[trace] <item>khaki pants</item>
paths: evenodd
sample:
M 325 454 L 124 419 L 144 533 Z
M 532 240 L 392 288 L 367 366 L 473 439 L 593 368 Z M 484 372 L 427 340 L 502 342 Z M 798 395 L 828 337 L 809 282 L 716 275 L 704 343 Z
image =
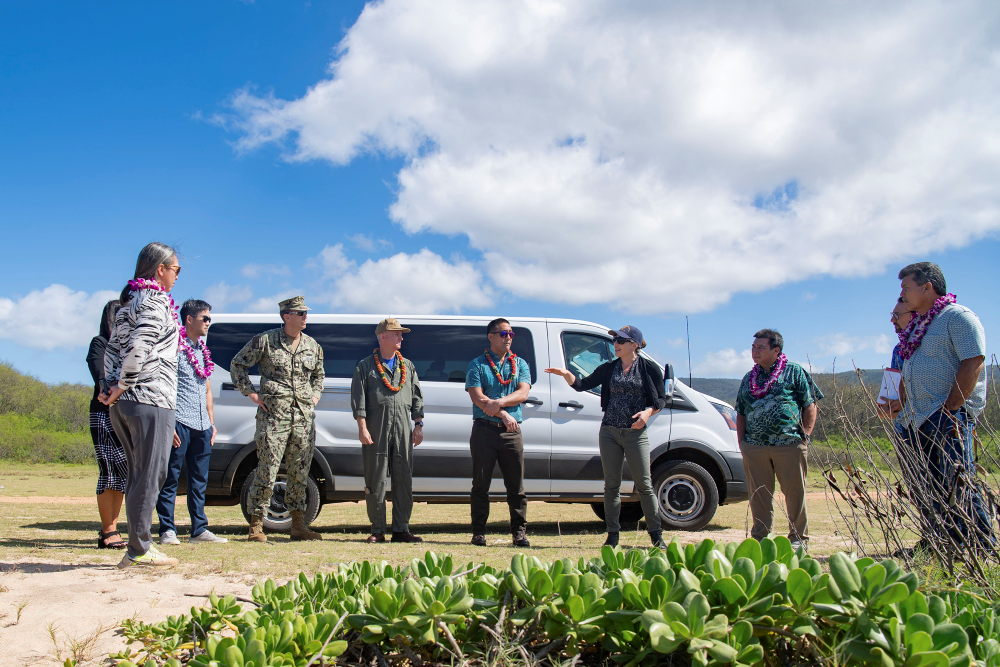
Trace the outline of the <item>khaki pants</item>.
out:
M 807 444 L 780 446 L 756 446 L 740 443 L 750 500 L 750 508 L 753 521 L 750 535 L 759 541 L 771 532 L 773 524 L 773 500 L 776 478 L 785 497 L 789 528 L 789 540 L 808 540 L 808 523 L 805 499 L 805 486 L 807 470 Z

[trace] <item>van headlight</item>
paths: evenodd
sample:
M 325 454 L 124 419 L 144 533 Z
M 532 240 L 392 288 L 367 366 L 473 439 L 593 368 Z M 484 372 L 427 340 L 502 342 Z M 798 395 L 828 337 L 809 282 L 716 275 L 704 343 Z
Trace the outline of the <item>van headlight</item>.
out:
M 737 414 L 735 409 L 726 404 L 711 402 L 712 406 L 718 411 L 725 420 L 731 430 L 735 431 L 737 428 L 736 424 Z

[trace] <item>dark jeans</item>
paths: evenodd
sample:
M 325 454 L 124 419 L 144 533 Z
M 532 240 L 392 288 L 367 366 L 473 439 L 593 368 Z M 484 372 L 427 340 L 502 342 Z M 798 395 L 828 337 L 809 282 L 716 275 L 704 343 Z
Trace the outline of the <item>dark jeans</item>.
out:
M 913 477 L 927 481 L 910 484 L 924 518 L 923 531 L 947 530 L 956 542 L 964 543 L 969 534 L 968 517 L 973 520 L 978 537 L 989 545 L 994 542 L 992 522 L 978 487 L 973 447 L 973 422 L 964 409 L 951 413 L 940 410 L 931 415 L 918 429 L 908 428 L 903 433 L 904 441 L 910 446 L 914 461 L 907 464 Z
M 512 534 L 517 534 L 525 529 L 527 502 L 523 484 L 524 476 L 524 458 L 521 428 L 514 432 L 507 432 L 505 428 L 487 425 L 481 420 L 475 420 L 470 439 L 473 469 L 473 480 L 471 494 L 471 507 L 472 529 L 474 535 L 485 535 L 490 509 L 489 493 L 494 467 L 499 464 L 506 488 Z
M 211 456 L 211 443 L 212 429 L 195 430 L 177 421 L 175 429 L 181 443 L 176 447 L 171 447 L 166 476 L 156 504 L 156 509 L 159 519 L 159 534 L 163 535 L 166 531 L 176 531 L 174 516 L 176 495 L 182 466 L 186 461 L 187 491 L 187 505 L 191 520 L 191 537 L 196 537 L 207 529 L 208 523 L 205 511 L 205 500 L 209 463 Z

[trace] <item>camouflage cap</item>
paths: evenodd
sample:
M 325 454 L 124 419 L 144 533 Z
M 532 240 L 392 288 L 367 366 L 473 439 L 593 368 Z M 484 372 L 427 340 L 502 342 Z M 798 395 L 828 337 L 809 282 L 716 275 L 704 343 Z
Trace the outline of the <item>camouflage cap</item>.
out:
M 408 333 L 412 330 L 402 327 L 396 318 L 385 318 L 377 326 L 376 331 L 376 335 L 389 331 L 397 331 L 403 333 Z
M 312 310 L 305 305 L 304 296 L 297 296 L 279 302 L 279 313 L 284 312 L 293 311 Z

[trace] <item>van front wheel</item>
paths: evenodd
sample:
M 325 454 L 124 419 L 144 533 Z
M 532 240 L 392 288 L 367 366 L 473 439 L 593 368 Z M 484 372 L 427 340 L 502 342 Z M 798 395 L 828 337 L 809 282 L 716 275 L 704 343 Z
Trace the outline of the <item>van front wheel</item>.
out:
M 664 529 L 694 531 L 704 528 L 713 518 L 719 504 L 719 492 L 714 479 L 705 468 L 691 461 L 676 460 L 663 462 L 652 470 L 652 482 L 661 520 Z
M 290 532 L 292 523 L 291 514 L 285 504 L 286 476 L 284 472 L 280 472 L 277 476 L 273 486 L 270 502 L 264 513 L 263 522 L 265 530 L 272 532 Z M 306 491 L 306 504 L 305 517 L 307 525 L 312 523 L 319 514 L 321 507 L 319 487 L 316 481 L 311 476 L 307 478 Z M 245 518 L 249 523 L 251 514 L 249 506 L 249 491 L 255 479 L 256 470 L 246 478 L 241 491 L 241 507 Z

